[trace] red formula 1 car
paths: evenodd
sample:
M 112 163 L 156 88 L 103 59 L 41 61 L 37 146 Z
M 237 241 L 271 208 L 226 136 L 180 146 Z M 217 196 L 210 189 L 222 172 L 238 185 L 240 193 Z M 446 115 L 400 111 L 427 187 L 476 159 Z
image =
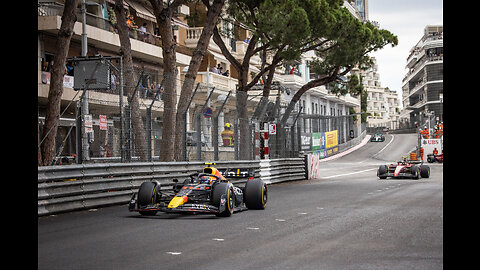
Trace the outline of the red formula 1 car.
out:
M 443 153 L 441 154 L 428 154 L 427 156 L 427 160 L 429 163 L 440 162 L 438 163 L 443 163 Z
M 424 165 L 414 161 L 408 160 L 404 156 L 403 160 L 397 162 L 397 164 L 381 165 L 377 171 L 377 176 L 381 179 L 386 179 L 387 177 L 398 178 L 404 178 L 419 179 L 420 177 L 425 178 L 429 178 L 430 174 L 430 168 L 428 165 Z
M 192 174 L 180 184 L 177 179 L 173 179 L 173 183 L 161 183 L 158 181 L 146 182 L 142 183 L 137 194 L 134 193 L 129 204 L 129 211 L 133 211 L 138 212 L 142 215 L 155 215 L 158 211 L 170 213 L 214 214 L 218 216 L 228 217 L 235 212 L 243 211 L 249 209 L 265 209 L 268 197 L 267 192 L 267 185 L 260 179 L 254 179 L 255 170 L 252 168 L 218 169 L 212 166 L 207 166 L 201 172 Z M 231 178 L 249 178 L 244 187 L 238 187 L 233 185 L 226 177 Z M 162 186 L 170 186 L 172 184 L 173 188 L 162 189 Z

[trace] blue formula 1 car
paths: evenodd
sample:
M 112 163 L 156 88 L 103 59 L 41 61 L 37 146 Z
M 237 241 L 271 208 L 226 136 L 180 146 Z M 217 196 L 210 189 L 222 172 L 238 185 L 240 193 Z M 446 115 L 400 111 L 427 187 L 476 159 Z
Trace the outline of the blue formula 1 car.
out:
M 161 189 L 162 185 L 159 181 L 146 182 L 142 183 L 137 193 L 132 196 L 129 205 L 129 211 L 133 211 L 138 212 L 142 215 L 154 215 L 159 211 L 169 213 L 179 213 L 212 214 L 223 217 L 231 216 L 235 212 L 251 209 L 265 209 L 268 198 L 268 192 L 267 185 L 260 179 L 254 179 L 255 172 L 253 168 L 219 169 L 211 166 L 207 166 L 199 173 L 192 174 L 186 179 L 182 183 L 178 183 L 178 179 L 173 179 L 173 187 L 170 189 Z M 249 178 L 244 187 L 236 187 L 225 177 L 234 178 Z M 163 182 L 163 186 L 167 185 Z

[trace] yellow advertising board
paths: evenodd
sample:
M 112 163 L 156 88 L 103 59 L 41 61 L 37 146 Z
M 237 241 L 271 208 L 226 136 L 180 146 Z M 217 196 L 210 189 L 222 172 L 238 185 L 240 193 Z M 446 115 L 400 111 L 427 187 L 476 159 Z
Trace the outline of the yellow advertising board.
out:
M 328 149 L 333 147 L 337 145 L 338 145 L 338 130 L 333 130 L 335 131 L 325 132 L 325 138 L 326 144 L 325 148 Z

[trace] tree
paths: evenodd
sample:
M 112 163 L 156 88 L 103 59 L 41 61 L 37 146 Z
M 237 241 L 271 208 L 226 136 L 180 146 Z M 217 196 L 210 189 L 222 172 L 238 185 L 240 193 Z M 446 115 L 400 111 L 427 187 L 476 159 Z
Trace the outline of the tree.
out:
M 315 47 L 314 49 L 321 60 L 315 60 L 310 65 L 311 70 L 316 73 L 321 75 L 316 79 L 310 81 L 299 89 L 295 94 L 287 107 L 285 112 L 280 123 L 284 126 L 299 99 L 307 90 L 336 81 L 340 76 L 344 76 L 349 72 L 357 65 L 363 70 L 371 66 L 372 62 L 367 54 L 382 48 L 388 44 L 394 46 L 398 44 L 398 38 L 387 30 L 378 29 L 369 22 L 363 23 L 352 16 L 345 8 L 340 7 L 332 10 L 329 14 L 331 23 L 323 34 L 324 43 L 320 46 Z M 359 88 L 352 87 L 352 94 L 360 94 Z
M 262 108 L 267 104 L 270 87 L 276 67 L 285 59 L 294 59 L 300 56 L 299 49 L 300 45 L 310 32 L 306 11 L 300 7 L 300 1 L 284 0 L 269 0 L 263 1 L 247 0 L 231 0 L 229 4 L 228 13 L 230 18 L 239 24 L 245 25 L 252 33 L 243 59 L 235 59 L 222 40 L 219 30 L 215 26 L 213 40 L 221 48 L 222 53 L 237 71 L 239 75 L 238 82 L 238 89 L 236 95 L 237 104 L 236 108 L 239 121 L 239 128 L 240 133 L 239 140 L 239 159 L 249 159 L 249 146 L 248 135 L 249 126 L 247 104 L 247 93 L 258 81 L 261 77 L 267 74 L 266 82 L 261 103 Z M 248 82 L 250 59 L 256 54 L 262 52 L 264 60 L 260 72 L 255 75 L 252 80 Z M 271 62 L 267 64 L 267 53 L 271 58 Z
M 176 64 L 176 42 L 171 24 L 173 15 L 184 1 L 182 0 L 167 1 L 167 4 L 162 0 L 150 0 L 151 5 L 152 5 L 162 43 L 162 53 L 164 65 L 164 84 L 164 102 L 163 123 L 163 127 L 161 143 L 161 150 L 159 156 L 160 161 L 173 161 L 175 152 L 174 148 L 175 144 L 175 138 L 177 94 L 177 76 L 178 72 Z
M 208 0 L 203 0 L 203 4 L 208 8 L 207 17 L 197 44 L 192 57 L 183 83 L 177 108 L 175 134 L 182 134 L 185 132 L 183 122 L 184 121 L 183 117 L 187 110 L 187 101 L 191 98 L 196 77 L 201 63 L 204 56 L 213 33 L 213 29 L 216 25 L 218 17 L 221 12 L 225 2 L 225 0 L 214 0 L 211 6 Z M 183 160 L 182 136 L 175 136 L 175 160 Z
M 56 144 L 55 140 L 58 128 L 58 122 L 60 115 L 61 98 L 63 94 L 63 79 L 65 72 L 66 59 L 70 45 L 71 38 L 73 34 L 73 28 L 77 18 L 75 14 L 79 0 L 66 0 L 62 17 L 62 22 L 57 36 L 56 45 L 57 54 L 55 54 L 51 71 L 51 76 L 45 120 L 42 137 L 43 139 L 39 147 L 41 162 L 39 159 L 39 165 L 49 166 L 55 157 Z
M 122 0 L 115 0 L 115 7 L 114 9 L 116 18 L 118 18 L 115 26 L 118 31 L 120 42 L 120 53 L 123 58 L 124 77 L 125 79 L 126 91 L 128 99 L 131 100 L 130 105 L 130 111 L 132 125 L 135 136 L 135 147 L 137 155 L 139 156 L 141 161 L 145 161 L 146 159 L 147 148 L 145 138 L 145 131 L 138 101 L 138 96 L 134 93 L 137 80 L 136 81 L 133 65 L 133 61 L 131 53 L 131 45 L 129 35 L 129 30 L 125 19 L 127 15 L 122 3 Z

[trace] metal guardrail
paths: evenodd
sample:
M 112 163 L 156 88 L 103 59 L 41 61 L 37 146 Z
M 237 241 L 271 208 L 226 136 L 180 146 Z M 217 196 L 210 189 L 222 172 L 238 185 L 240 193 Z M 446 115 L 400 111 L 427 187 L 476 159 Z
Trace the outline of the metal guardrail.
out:
M 162 188 L 169 188 L 173 185 L 172 178 L 181 180 L 191 174 L 199 171 L 206 165 L 202 162 L 140 162 L 136 163 L 109 163 L 38 167 L 38 216 L 42 216 L 65 212 L 95 208 L 118 204 L 127 204 L 133 193 L 137 192 L 141 184 L 146 181 L 156 180 L 162 182 Z M 230 167 L 243 168 L 255 168 L 255 177 L 263 180 L 268 184 L 286 181 L 306 180 L 305 158 L 286 158 L 284 159 L 241 161 L 218 161 L 215 166 L 222 168 Z M 244 179 L 231 181 L 236 184 L 245 183 Z

